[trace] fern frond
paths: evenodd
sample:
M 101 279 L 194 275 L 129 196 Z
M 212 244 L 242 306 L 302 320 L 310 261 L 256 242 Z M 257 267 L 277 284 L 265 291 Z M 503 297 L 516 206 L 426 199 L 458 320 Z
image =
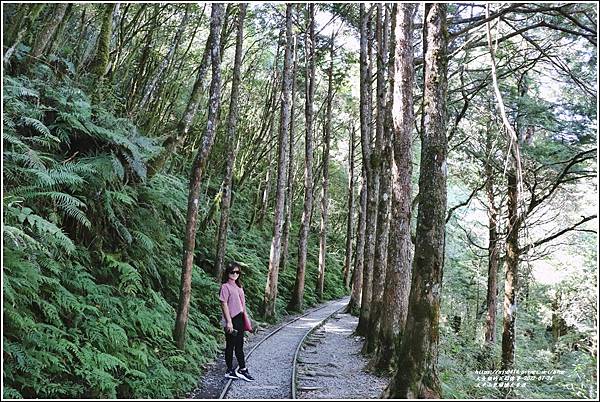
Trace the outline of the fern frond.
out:
M 49 137 L 53 137 L 50 132 L 49 128 L 44 125 L 40 120 L 26 116 L 22 116 L 20 120 L 20 124 L 26 126 L 33 128 L 33 129 L 39 133 Z
M 5 240 L 10 239 L 15 247 L 20 248 L 28 248 L 38 250 L 45 250 L 45 247 L 39 242 L 35 239 L 24 232 L 21 228 L 15 226 L 5 225 L 3 227 L 3 235 Z
M 154 250 L 155 245 L 153 240 L 145 234 L 139 231 L 133 231 L 133 236 L 136 241 L 141 245 L 144 250 L 150 252 Z
M 126 293 L 134 294 L 142 289 L 142 278 L 138 271 L 132 266 L 124 262 L 118 260 L 110 254 L 104 254 L 104 262 L 108 268 L 116 269 L 120 273 L 119 284 L 119 288 Z
M 43 237 L 47 240 L 51 240 L 53 244 L 70 254 L 76 249 L 71 239 L 64 234 L 61 229 L 54 224 L 39 216 L 32 213 L 28 213 L 25 218 L 25 221 Z

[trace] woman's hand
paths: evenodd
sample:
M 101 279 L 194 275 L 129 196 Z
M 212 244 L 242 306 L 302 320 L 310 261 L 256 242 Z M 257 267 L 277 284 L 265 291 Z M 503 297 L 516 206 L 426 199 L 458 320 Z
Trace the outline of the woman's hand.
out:
M 231 333 L 233 330 L 233 325 L 231 321 L 230 321 L 226 323 L 225 329 L 227 333 Z

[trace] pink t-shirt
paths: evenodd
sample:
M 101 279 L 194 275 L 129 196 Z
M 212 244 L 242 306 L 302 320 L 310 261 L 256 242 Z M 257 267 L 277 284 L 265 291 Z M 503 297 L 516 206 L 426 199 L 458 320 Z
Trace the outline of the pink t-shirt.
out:
M 229 312 L 231 319 L 246 309 L 245 308 L 245 299 L 244 292 L 243 288 L 238 287 L 234 280 L 228 280 L 228 282 L 222 284 L 220 291 L 219 300 L 223 302 L 227 302 Z M 225 318 L 223 316 L 223 322 L 225 322 Z

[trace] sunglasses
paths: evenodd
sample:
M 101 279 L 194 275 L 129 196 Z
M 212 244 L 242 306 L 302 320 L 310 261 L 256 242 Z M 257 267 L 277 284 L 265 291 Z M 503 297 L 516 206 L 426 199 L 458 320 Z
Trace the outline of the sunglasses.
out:
M 238 275 L 242 273 L 239 271 L 233 271 L 229 273 L 232 274 L 238 274 Z

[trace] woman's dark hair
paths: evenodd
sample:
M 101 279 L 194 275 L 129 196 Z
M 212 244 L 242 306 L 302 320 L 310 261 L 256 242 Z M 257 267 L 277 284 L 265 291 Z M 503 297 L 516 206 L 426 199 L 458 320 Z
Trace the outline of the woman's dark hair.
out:
M 233 261 L 229 263 L 228 263 L 223 273 L 222 280 L 223 284 L 228 282 L 229 278 L 229 274 L 236 268 L 241 271 L 241 266 L 238 262 L 234 261 Z M 238 287 L 242 288 L 243 286 L 241 280 L 241 273 L 235 281 Z

